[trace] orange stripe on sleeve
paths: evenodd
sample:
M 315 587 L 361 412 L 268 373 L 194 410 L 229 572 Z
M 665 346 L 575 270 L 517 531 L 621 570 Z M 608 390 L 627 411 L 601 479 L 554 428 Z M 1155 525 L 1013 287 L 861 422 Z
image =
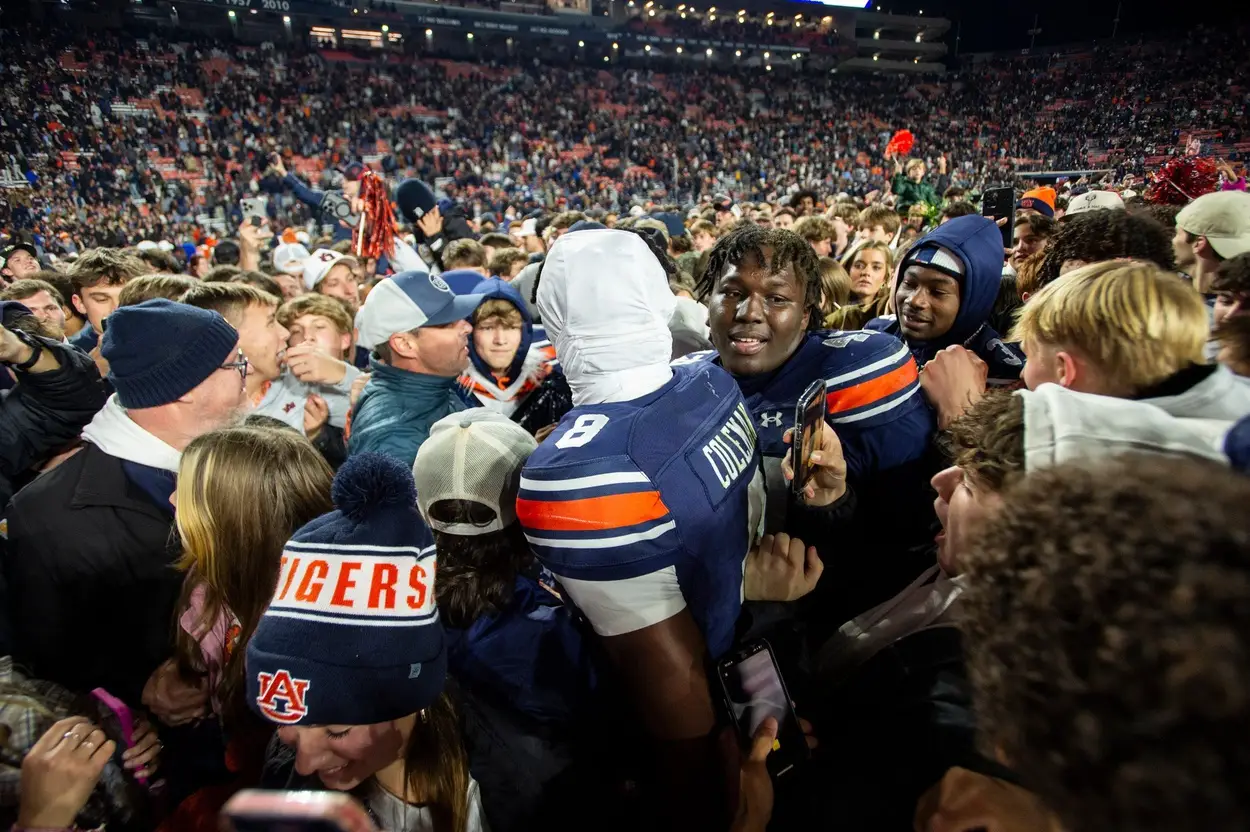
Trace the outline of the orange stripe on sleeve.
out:
M 645 491 L 565 501 L 534 500 L 517 498 L 516 514 L 528 529 L 552 531 L 588 531 L 624 528 L 662 518 L 669 513 L 658 491 Z
M 827 412 L 832 413 L 845 412 L 873 403 L 900 391 L 918 380 L 918 371 L 914 360 L 909 358 L 907 363 L 883 375 L 837 391 L 831 392 L 827 395 Z

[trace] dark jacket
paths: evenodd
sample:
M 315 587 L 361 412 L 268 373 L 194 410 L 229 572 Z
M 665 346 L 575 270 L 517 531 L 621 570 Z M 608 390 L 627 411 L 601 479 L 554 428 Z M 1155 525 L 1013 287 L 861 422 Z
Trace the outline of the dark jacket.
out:
M 125 473 L 123 461 L 88 443 L 81 451 L 16 494 L 8 512 L 8 551 L 3 563 L 16 639 L 16 658 L 36 676 L 79 691 L 103 687 L 132 706 L 140 702 L 143 687 L 153 670 L 170 655 L 173 613 L 182 585 L 182 574 L 172 567 L 179 550 L 171 543 L 173 509 L 163 509 Z
M 1024 363 L 1023 354 L 1016 345 L 1006 343 L 988 323 L 999 296 L 1004 258 L 1001 233 L 992 220 L 977 215 L 953 218 L 920 239 L 908 252 L 896 275 L 895 292 L 899 281 L 905 278 L 907 263 L 928 249 L 941 248 L 953 253 L 963 265 L 960 306 L 950 330 L 944 336 L 928 341 L 918 341 L 904 337 L 896 314 L 879 317 L 867 322 L 865 329 L 887 332 L 906 341 L 921 368 L 947 345 L 960 344 L 976 354 L 989 365 L 989 382 L 1009 383 L 1019 378 Z
M 93 360 L 84 353 L 64 344 L 35 336 L 45 349 L 55 353 L 61 365 L 59 369 L 44 373 L 16 372 L 18 384 L 0 399 L 0 510 L 6 504 L 31 468 L 77 439 L 82 429 L 104 404 L 107 394 Z

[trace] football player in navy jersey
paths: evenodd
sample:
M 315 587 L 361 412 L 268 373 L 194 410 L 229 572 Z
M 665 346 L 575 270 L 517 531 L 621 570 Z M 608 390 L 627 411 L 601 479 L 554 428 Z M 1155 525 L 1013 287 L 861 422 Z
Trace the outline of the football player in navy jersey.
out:
M 670 368 L 672 340 L 668 325 L 675 303 L 664 268 L 641 237 L 628 231 L 593 229 L 566 233 L 553 247 L 544 264 L 536 302 L 572 391 L 574 405 L 522 469 L 516 514 L 533 552 L 558 579 L 566 600 L 581 611 L 598 634 L 651 736 L 664 744 L 657 756 L 673 829 L 717 828 L 721 772 L 711 735 L 715 720 L 706 667 L 730 648 L 744 592 L 744 563 L 760 525 L 763 497 L 755 426 L 736 384 L 727 372 L 709 363 Z
M 839 626 L 854 615 L 892 596 L 932 564 L 935 523 L 929 479 L 941 466 L 931 444 L 936 421 L 921 392 L 916 364 L 907 346 L 889 334 L 861 331 L 821 331 L 819 264 L 809 244 L 789 231 L 741 224 L 720 239 L 711 251 L 700 295 L 708 300 L 711 341 L 717 350 L 681 360 L 722 366 L 735 377 L 754 421 L 763 458 L 768 494 L 766 532 L 787 532 L 815 545 L 829 571 L 805 615 L 817 636 Z M 805 389 L 818 378 L 826 383 L 828 431 L 821 432 L 845 460 L 846 489 L 821 489 L 817 498 L 795 499 L 780 469 L 789 448 L 787 433 L 794 427 L 796 403 Z

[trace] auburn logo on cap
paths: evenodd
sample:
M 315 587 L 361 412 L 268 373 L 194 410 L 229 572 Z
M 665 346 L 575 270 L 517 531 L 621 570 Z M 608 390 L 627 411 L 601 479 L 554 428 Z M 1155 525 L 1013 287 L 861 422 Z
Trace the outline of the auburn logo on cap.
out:
M 434 275 L 430 275 L 429 280 L 433 288 L 441 292 L 450 292 L 450 287 L 441 277 Z
M 271 675 L 263 671 L 258 674 L 260 692 L 257 698 L 257 704 L 262 713 L 271 720 L 286 724 L 295 724 L 307 715 L 305 697 L 310 685 L 310 680 L 293 679 L 287 670 L 282 669 Z
M 329 250 L 324 250 L 319 253 L 318 257 L 321 262 L 330 262 L 337 259 L 337 253 Z

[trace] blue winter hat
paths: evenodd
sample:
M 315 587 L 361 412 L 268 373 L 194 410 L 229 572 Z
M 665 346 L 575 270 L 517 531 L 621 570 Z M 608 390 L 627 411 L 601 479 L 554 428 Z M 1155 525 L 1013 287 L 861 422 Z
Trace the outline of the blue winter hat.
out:
M 678 214 L 670 212 L 660 212 L 651 215 L 651 218 L 659 221 L 663 223 L 668 231 L 670 238 L 680 237 L 686 233 L 686 228 L 681 218 Z
M 299 529 L 284 548 L 276 593 L 247 646 L 248 704 L 264 718 L 283 725 L 367 725 L 395 720 L 426 708 L 442 693 L 446 675 L 444 636 L 434 599 L 435 555 L 433 540 L 416 507 L 416 489 L 410 469 L 393 458 L 372 452 L 351 456 L 333 479 L 332 496 L 336 509 Z
M 136 409 L 155 407 L 173 402 L 198 386 L 238 354 L 238 332 L 219 313 L 164 299 L 153 299 L 134 305 L 117 308 L 106 320 L 106 330 L 101 341 L 101 353 L 111 366 L 108 376 L 122 407 Z

